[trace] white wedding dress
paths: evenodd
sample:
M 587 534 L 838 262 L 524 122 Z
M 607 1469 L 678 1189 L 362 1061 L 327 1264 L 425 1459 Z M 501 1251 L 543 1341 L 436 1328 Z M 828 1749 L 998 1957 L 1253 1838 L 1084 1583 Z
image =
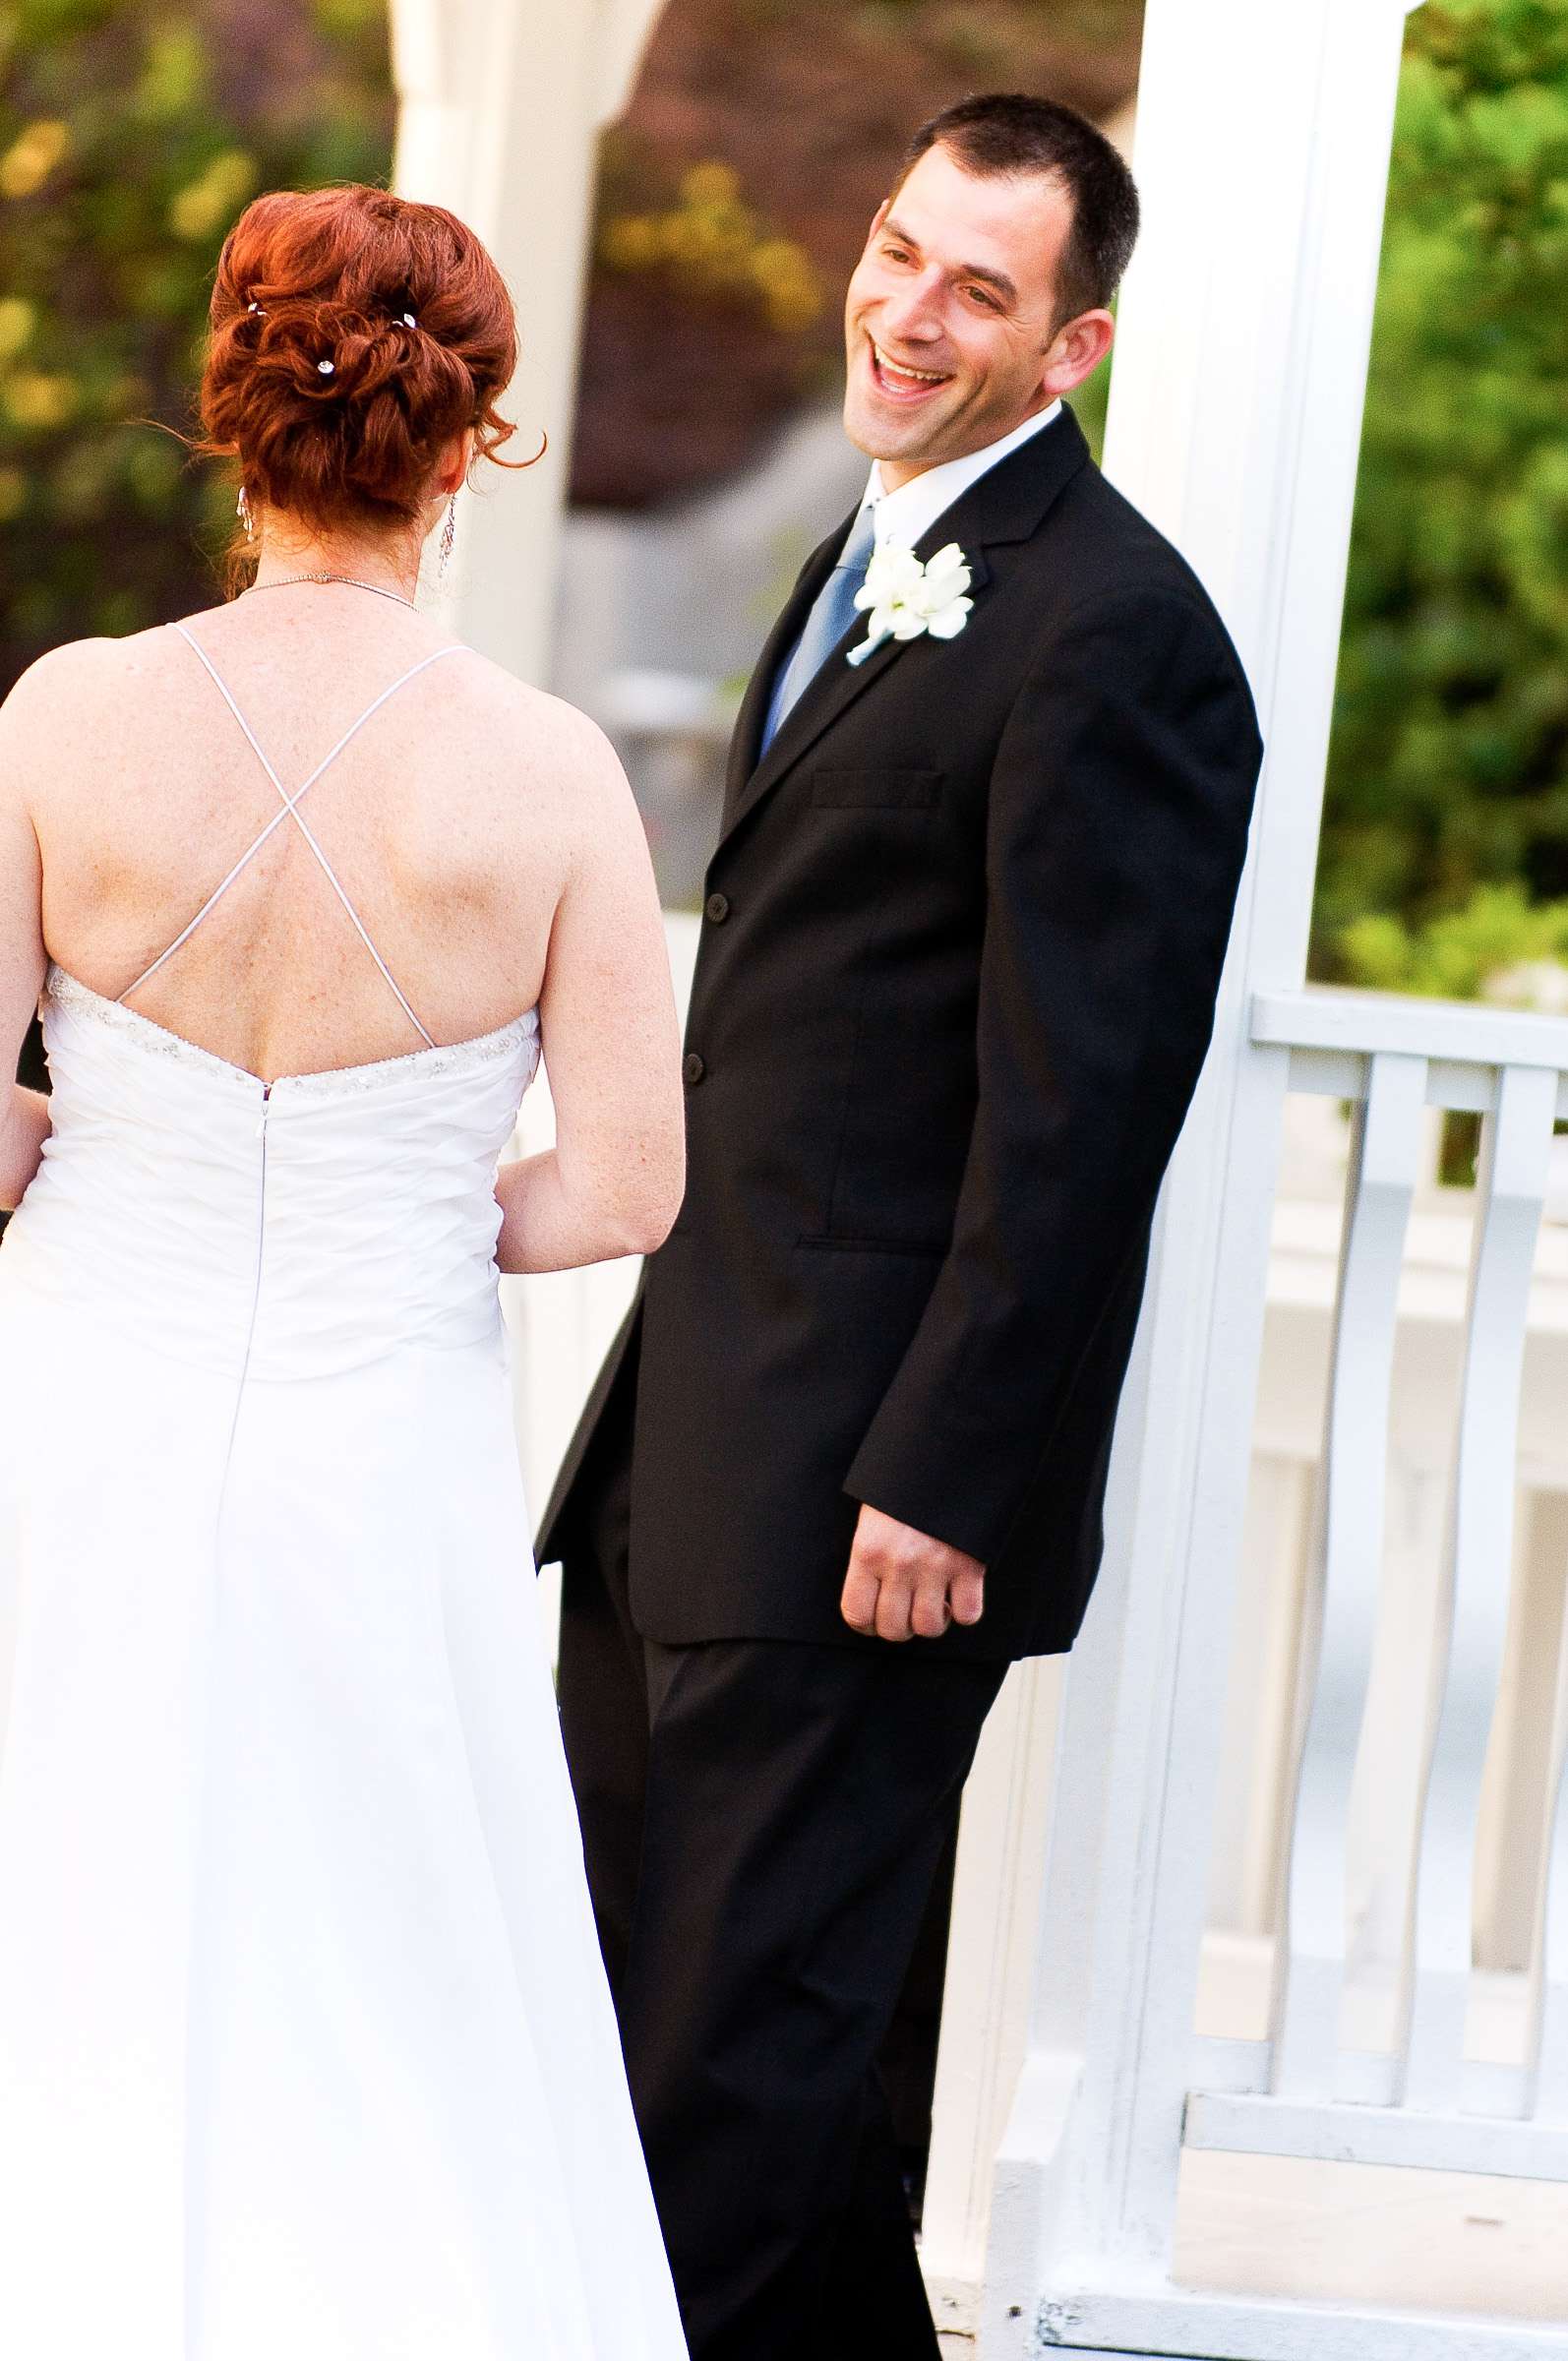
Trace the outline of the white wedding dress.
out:
M 54 1122 L 41 1167 L 0 1247 L 0 1628 L 13 1621 L 14 1658 L 0 1694 L 0 2352 L 9 2361 L 681 2361 L 686 2352 L 623 2075 L 536 1609 L 497 1293 L 495 1170 L 539 1055 L 533 1012 L 479 1038 L 271 1085 L 51 968 L 43 1006 Z M 268 763 L 281 801 L 359 926 L 299 811 Z

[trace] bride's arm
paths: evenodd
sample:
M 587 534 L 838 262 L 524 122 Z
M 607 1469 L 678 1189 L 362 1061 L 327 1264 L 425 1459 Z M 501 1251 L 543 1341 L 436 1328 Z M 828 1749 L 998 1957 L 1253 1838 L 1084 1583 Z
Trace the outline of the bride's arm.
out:
M 37 841 L 26 799 L 29 731 L 14 696 L 0 710 L 0 1075 L 13 1078 L 27 1031 L 37 1004 L 45 968 L 41 924 L 41 868 Z M 50 1121 L 47 1098 L 13 1081 L 0 1082 L 0 1210 L 14 1211 L 37 1169 Z
M 557 1270 L 656 1249 L 675 1219 L 684 1189 L 685 1142 L 679 1032 L 661 912 L 642 824 L 621 766 L 598 730 L 573 714 L 568 748 L 573 824 L 540 998 L 542 1039 L 557 1125 L 556 1148 L 502 1168 L 496 1187 L 504 1218 L 496 1255 L 504 1273 Z

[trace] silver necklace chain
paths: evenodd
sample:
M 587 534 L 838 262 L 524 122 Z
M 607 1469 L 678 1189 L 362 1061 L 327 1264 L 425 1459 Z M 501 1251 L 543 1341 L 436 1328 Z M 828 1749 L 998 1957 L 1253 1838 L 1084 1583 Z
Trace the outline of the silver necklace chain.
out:
M 243 595 L 249 595 L 256 591 L 307 582 L 325 583 L 335 582 L 357 587 L 391 598 L 417 612 L 415 600 L 385 586 L 343 574 L 332 572 L 316 572 L 288 577 L 282 577 L 264 583 L 251 583 Z

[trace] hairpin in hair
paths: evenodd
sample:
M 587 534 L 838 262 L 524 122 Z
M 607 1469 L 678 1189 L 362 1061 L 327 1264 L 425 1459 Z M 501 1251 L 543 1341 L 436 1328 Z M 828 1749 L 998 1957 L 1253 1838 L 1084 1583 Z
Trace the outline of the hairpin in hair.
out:
M 417 328 L 417 323 L 415 316 L 409 310 L 400 315 L 402 322 L 412 328 Z
M 247 307 L 248 313 L 266 315 L 263 307 L 256 300 L 252 300 Z
M 335 365 L 331 358 L 318 361 L 317 368 L 319 373 L 325 375 L 333 374 Z

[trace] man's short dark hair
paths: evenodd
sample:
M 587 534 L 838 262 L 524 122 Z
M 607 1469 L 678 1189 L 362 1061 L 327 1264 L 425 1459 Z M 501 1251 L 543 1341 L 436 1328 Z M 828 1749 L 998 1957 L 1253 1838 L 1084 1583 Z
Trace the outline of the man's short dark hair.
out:
M 1056 178 L 1071 199 L 1073 218 L 1058 270 L 1056 326 L 1087 310 L 1106 307 L 1114 296 L 1133 251 L 1139 227 L 1139 203 L 1133 176 L 1116 148 L 1096 126 L 1063 103 L 1020 93 L 994 93 L 965 98 L 925 123 L 913 136 L 899 171 L 899 186 L 923 155 L 939 143 L 969 173 L 981 177 L 1043 175 Z

